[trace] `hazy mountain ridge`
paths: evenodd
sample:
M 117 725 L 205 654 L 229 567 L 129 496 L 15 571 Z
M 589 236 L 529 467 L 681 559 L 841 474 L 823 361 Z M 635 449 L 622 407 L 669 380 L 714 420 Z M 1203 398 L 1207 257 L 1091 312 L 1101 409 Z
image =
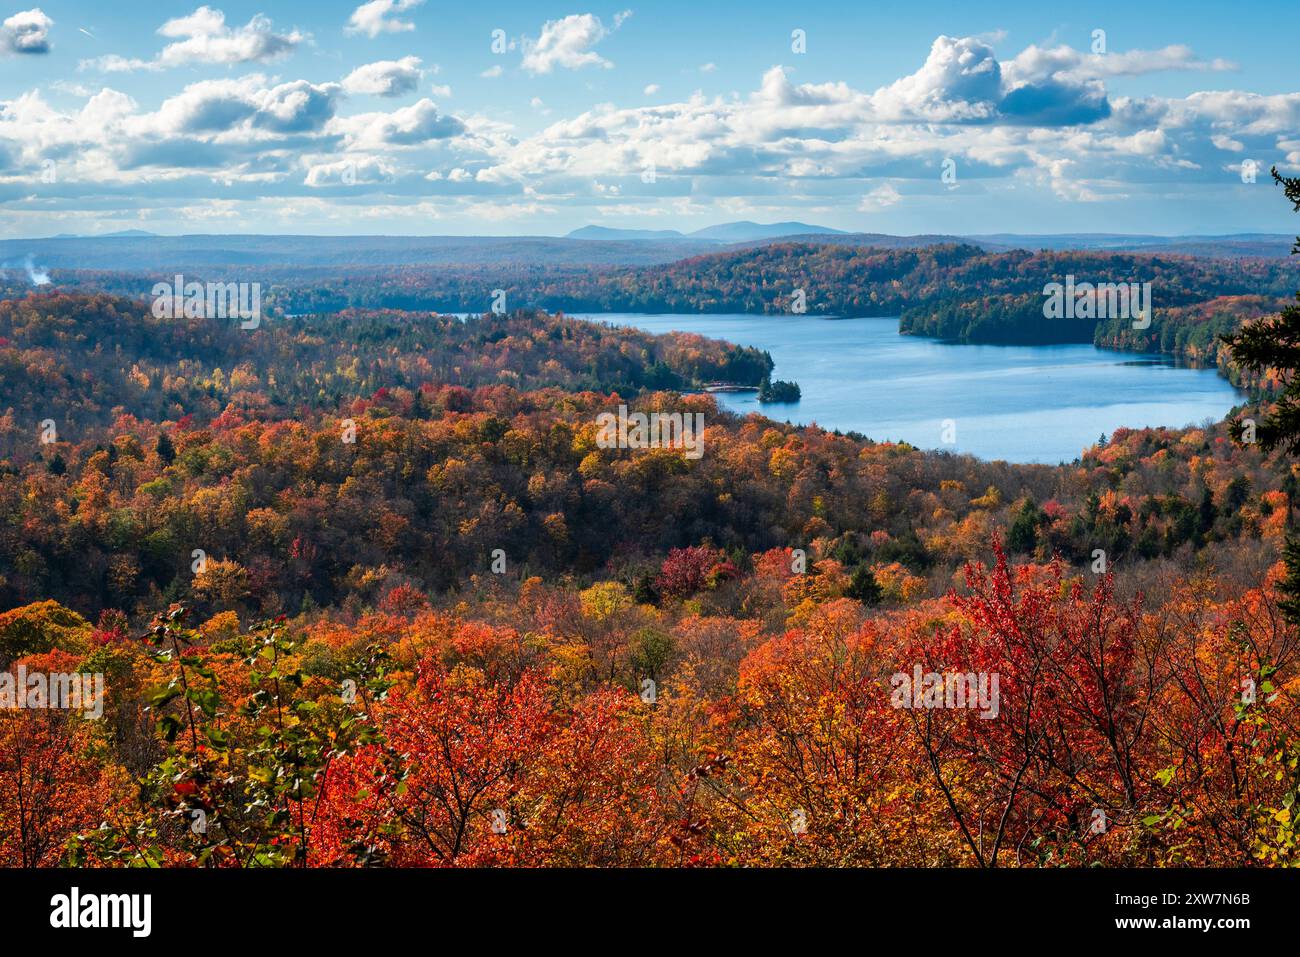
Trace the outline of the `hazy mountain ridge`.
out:
M 751 221 L 736 221 L 706 227 L 687 233 L 672 229 L 662 230 L 630 229 L 592 225 L 585 226 L 566 234 L 565 239 L 633 241 L 649 239 L 730 243 L 758 241 L 807 235 L 844 235 L 844 230 L 792 221 L 762 224 Z
M 160 236 L 134 231 L 91 237 L 72 236 L 0 240 L 0 269 L 15 269 L 29 259 L 42 269 L 180 272 L 224 267 L 325 267 L 426 266 L 431 267 L 511 265 L 545 267 L 651 266 L 675 262 L 701 254 L 759 247 L 782 241 L 894 249 L 963 243 L 991 251 L 1051 249 L 1154 253 L 1219 258 L 1282 258 L 1289 255 L 1295 238 L 1289 235 L 1251 233 L 1217 236 L 1172 236 L 1092 234 L 1031 235 L 991 234 L 967 237 L 950 234 L 900 236 L 878 233 L 847 233 L 801 223 L 756 224 L 744 222 L 723 224 L 687 234 L 587 226 L 564 237 L 532 236 L 422 236 L 209 235 Z

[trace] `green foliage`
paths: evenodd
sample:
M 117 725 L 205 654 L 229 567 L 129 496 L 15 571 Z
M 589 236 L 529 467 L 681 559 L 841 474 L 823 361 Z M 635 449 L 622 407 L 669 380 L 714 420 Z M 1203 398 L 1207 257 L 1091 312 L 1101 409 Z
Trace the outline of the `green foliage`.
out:
M 867 606 L 873 606 L 879 604 L 883 597 L 883 591 L 870 567 L 864 563 L 855 567 L 850 580 L 850 584 L 846 592 L 847 596 L 856 600 Z
M 655 628 L 643 628 L 634 633 L 632 641 L 632 653 L 633 669 L 635 673 L 648 676 L 656 679 L 664 673 L 666 666 L 675 651 L 671 635 L 661 629 Z
M 0 614 L 0 666 L 7 667 L 9 663 L 19 658 L 56 649 L 77 652 L 84 650 L 91 626 L 82 616 L 52 600 L 45 600 Z
M 133 820 L 105 825 L 72 841 L 68 858 L 74 866 L 94 862 L 150 867 L 188 863 L 200 866 L 308 866 L 316 811 L 331 762 L 339 757 L 384 741 L 368 711 L 370 702 L 388 695 L 387 654 L 373 646 L 351 664 L 344 695 L 306 694 L 297 646 L 282 619 L 258 624 L 238 641 L 239 684 L 248 690 L 236 706 L 221 685 L 214 660 L 201 649 L 202 637 L 186 625 L 190 609 L 177 605 L 157 617 L 144 639 L 154 647 L 153 658 L 171 672 L 167 680 L 145 694 L 166 752 L 140 781 L 140 814 Z M 165 843 L 185 854 L 185 860 L 161 860 L 157 849 Z M 357 853 L 373 858 L 373 847 L 357 848 Z
M 1244 368 L 1258 371 L 1277 370 L 1285 384 L 1263 422 L 1257 424 L 1254 437 L 1264 452 L 1279 448 L 1293 457 L 1300 453 L 1300 349 L 1300 305 L 1290 305 L 1274 318 L 1250 324 L 1234 335 L 1223 337 L 1230 349 L 1233 361 Z M 1289 537 L 1284 550 L 1287 576 L 1280 589 L 1286 597 L 1280 607 L 1291 623 L 1300 625 L 1300 548 L 1295 539 Z M 1300 178 L 1283 177 L 1274 166 L 1272 172 L 1275 182 L 1283 186 L 1286 199 L 1292 203 L 1294 211 L 1300 212 Z M 1240 441 L 1244 436 L 1244 422 L 1237 422 L 1234 435 Z M 1300 255 L 1300 237 L 1292 253 Z M 1300 304 L 1300 291 L 1296 291 L 1296 299 Z
M 1041 510 L 1030 500 L 1026 499 L 1011 526 L 1007 536 L 1007 549 L 1014 554 L 1032 554 L 1037 545 L 1037 532 L 1045 517 Z
M 780 380 L 773 381 L 765 377 L 760 386 L 758 397 L 761 403 L 789 403 L 798 402 L 801 397 L 801 390 L 797 383 L 788 381 Z

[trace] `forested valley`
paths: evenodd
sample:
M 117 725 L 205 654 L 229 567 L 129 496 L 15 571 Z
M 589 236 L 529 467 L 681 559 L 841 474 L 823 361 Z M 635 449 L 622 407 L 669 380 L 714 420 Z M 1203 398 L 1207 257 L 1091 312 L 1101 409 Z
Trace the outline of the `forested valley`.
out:
M 106 675 L 105 720 L 53 709 L 0 711 L 0 851 L 7 865 L 901 865 L 1294 864 L 1294 803 L 1300 754 L 1296 633 L 1283 616 L 1288 594 L 1281 544 L 1294 523 L 1297 483 L 1291 457 L 1242 439 L 1237 425 L 1116 431 L 1061 467 L 1006 464 L 726 413 L 698 385 L 716 379 L 757 384 L 772 370 L 771 356 L 694 335 L 653 336 L 528 309 L 463 318 L 387 307 L 272 318 L 250 331 L 224 319 L 156 320 L 141 299 L 60 291 L 0 302 L 0 667 Z M 703 414 L 703 457 L 674 448 L 602 448 L 596 417 L 623 404 L 638 412 Z M 1000 675 L 1000 721 L 970 710 L 900 708 L 891 693 L 912 670 Z M 1150 332 L 1205 349 L 1220 328 L 1222 279 L 1172 265 L 1186 303 Z M 946 249 L 878 254 L 891 270 L 970 265 L 970 288 L 985 288 L 983 254 Z M 1282 274 L 1239 263 L 1240 303 L 1261 314 Z M 1276 393 L 1275 377 L 1256 376 L 1263 397 Z

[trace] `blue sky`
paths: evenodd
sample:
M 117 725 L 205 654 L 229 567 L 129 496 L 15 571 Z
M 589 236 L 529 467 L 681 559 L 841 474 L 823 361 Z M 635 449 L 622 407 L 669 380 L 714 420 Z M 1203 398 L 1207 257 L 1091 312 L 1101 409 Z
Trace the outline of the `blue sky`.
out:
M 1232 4 L 862 3 L 445 4 L 426 1 L 103 4 L 101 0 L 0 8 L 0 229 L 21 236 L 113 231 L 446 234 L 560 234 L 585 224 L 687 231 L 727 220 L 802 220 L 846 229 L 895 233 L 1068 232 L 1214 233 L 1297 229 L 1266 172 L 1271 164 L 1300 173 L 1300 100 L 1289 37 L 1266 17 Z

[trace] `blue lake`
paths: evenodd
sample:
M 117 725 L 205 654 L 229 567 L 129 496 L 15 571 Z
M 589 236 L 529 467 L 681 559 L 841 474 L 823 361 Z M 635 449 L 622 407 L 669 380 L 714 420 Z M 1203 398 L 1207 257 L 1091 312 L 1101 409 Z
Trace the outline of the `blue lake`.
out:
M 1095 348 L 1090 345 L 1014 346 L 963 345 L 898 334 L 897 318 L 841 319 L 807 316 L 586 314 L 573 316 L 641 328 L 654 333 L 683 330 L 769 351 L 775 363 L 773 378 L 797 381 L 803 398 L 793 404 L 759 404 L 755 393 L 718 394 L 719 403 L 738 413 L 758 412 L 776 420 L 858 432 L 877 440 L 903 440 L 923 448 L 940 448 L 990 459 L 1053 464 L 1075 460 L 1082 450 L 1119 427 L 1184 426 L 1219 419 L 1244 397 L 1213 370 L 1177 367 L 1167 360 Z M 945 420 L 952 420 L 955 442 L 945 444 Z

